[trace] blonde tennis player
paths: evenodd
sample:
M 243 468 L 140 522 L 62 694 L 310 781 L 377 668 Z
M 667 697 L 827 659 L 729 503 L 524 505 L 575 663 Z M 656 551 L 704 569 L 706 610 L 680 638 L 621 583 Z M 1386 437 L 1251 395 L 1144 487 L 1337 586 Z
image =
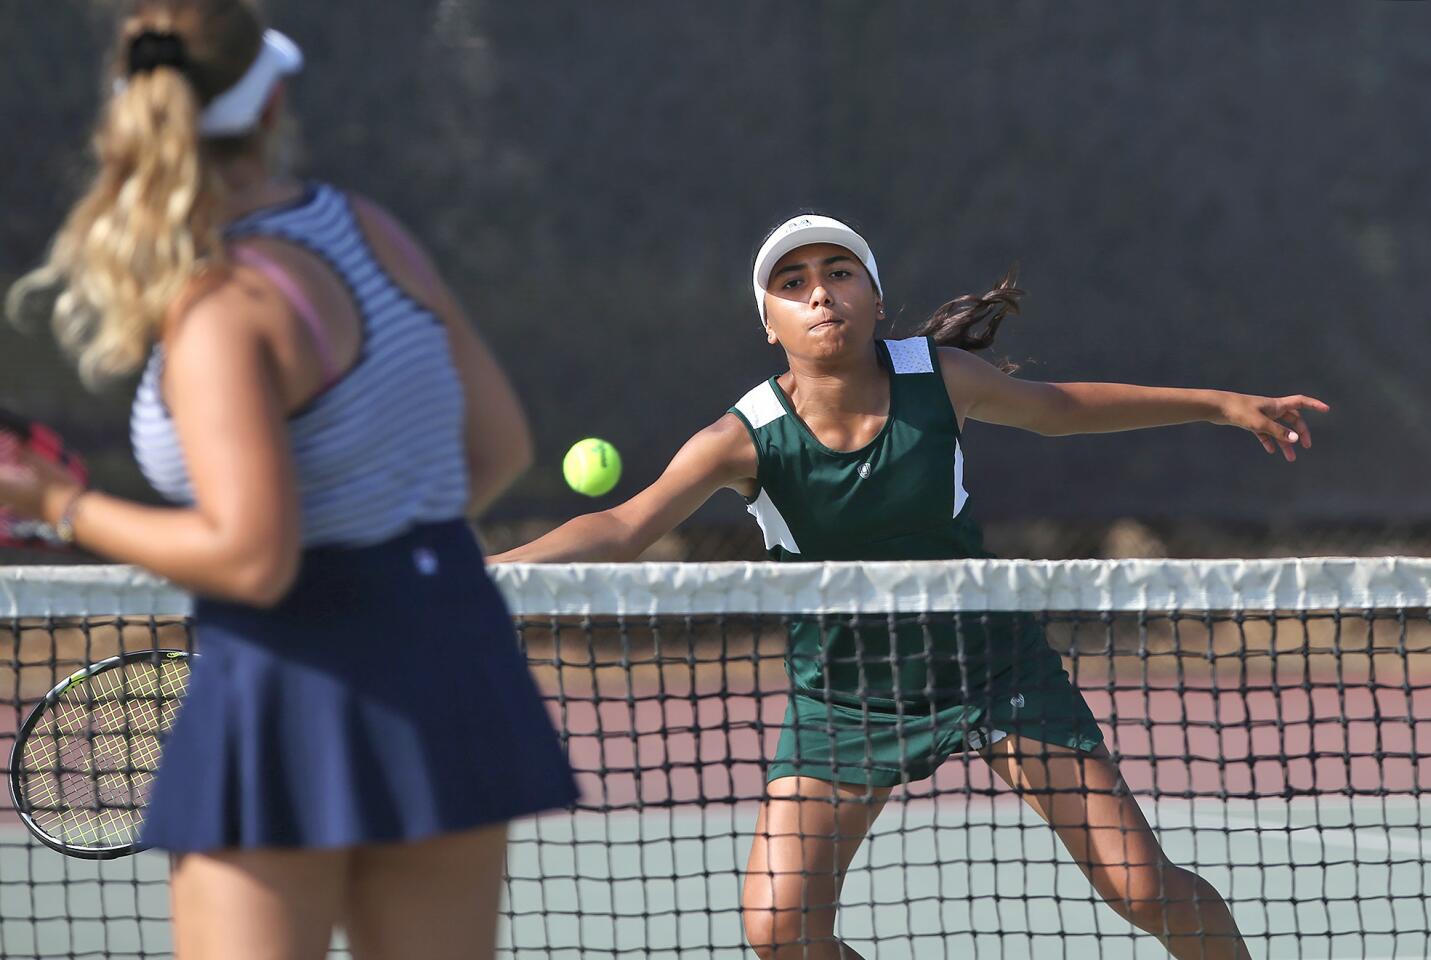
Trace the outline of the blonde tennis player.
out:
M 113 53 L 112 86 L 95 138 L 100 170 L 56 239 L 48 265 L 16 287 L 10 303 L 21 314 L 60 286 L 53 322 L 91 380 L 143 369 L 131 423 L 136 456 L 152 484 L 176 505 L 152 508 L 79 488 L 36 458 L 0 471 L 0 502 L 49 521 L 92 552 L 146 567 L 195 590 L 199 659 L 157 776 L 141 839 L 174 854 L 172 890 L 176 953 L 181 960 L 319 959 L 341 925 L 357 958 L 467 958 L 493 955 L 508 820 L 572 802 L 575 784 L 465 517 L 488 506 L 530 462 L 525 417 L 505 378 L 417 243 L 379 206 L 326 183 L 291 180 L 271 163 L 287 77 L 303 62 L 298 47 L 238 0 L 140 0 L 122 20 Z

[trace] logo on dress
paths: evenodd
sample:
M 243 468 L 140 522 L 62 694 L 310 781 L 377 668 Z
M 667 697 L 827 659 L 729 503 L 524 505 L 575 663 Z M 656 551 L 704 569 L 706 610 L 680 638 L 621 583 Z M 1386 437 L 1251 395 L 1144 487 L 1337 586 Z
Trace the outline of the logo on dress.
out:
M 418 572 L 425 576 L 435 575 L 439 569 L 439 561 L 435 551 L 425 547 L 421 547 L 413 550 L 413 561 Z
M 867 478 L 871 475 L 872 467 L 869 462 L 863 462 L 858 468 L 858 474 L 861 479 Z
M 1009 701 L 1011 706 L 1016 709 L 1022 709 L 1025 705 L 1025 699 L 1023 693 L 1019 693 L 1011 697 Z

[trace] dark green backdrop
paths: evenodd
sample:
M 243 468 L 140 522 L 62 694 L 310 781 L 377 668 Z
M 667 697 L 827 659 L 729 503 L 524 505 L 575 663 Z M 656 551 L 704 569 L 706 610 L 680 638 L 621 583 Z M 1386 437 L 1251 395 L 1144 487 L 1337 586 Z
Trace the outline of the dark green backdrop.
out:
M 1431 431 L 1426 424 L 1431 258 L 1431 10 L 1425 3 L 1145 2 L 872 3 L 847 0 L 585 3 L 290 0 L 268 4 L 273 20 L 305 46 L 310 67 L 292 90 L 304 127 L 305 171 L 378 196 L 426 236 L 521 389 L 537 424 L 541 462 L 503 509 L 507 516 L 562 513 L 580 504 L 560 486 L 560 453 L 582 435 L 606 436 L 626 454 L 625 493 L 654 475 L 680 442 L 780 364 L 760 335 L 747 287 L 749 257 L 763 230 L 796 208 L 815 207 L 859 222 L 878 253 L 892 311 L 906 327 L 949 296 L 981 288 L 1017 259 L 1030 296 L 999 345 L 1039 378 L 1120 380 L 1321 395 L 1336 411 L 1316 424 L 1317 449 L 1293 467 L 1263 455 L 1252 437 L 1203 427 L 1113 437 L 1045 439 L 977 426 L 968 432 L 968 485 L 986 518 L 1132 516 L 1313 522 L 1431 520 Z M 99 91 L 97 52 L 108 34 L 105 9 L 68 0 L 4 0 L 0 20 L 0 112 L 8 129 L 0 159 L 0 280 L 35 262 L 84 173 L 83 144 Z M 125 457 L 125 389 L 94 399 L 79 394 L 44 336 L 0 332 L 0 400 L 55 420 L 92 451 L 111 486 L 141 489 Z M 707 517 L 740 513 L 734 496 Z

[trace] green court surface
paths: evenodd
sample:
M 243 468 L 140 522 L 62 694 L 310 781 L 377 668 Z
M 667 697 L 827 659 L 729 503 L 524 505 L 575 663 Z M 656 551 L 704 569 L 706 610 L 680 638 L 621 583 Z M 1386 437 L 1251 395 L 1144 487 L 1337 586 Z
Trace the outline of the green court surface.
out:
M 1431 799 L 1318 797 L 1292 801 L 1226 802 L 1215 800 L 1142 802 L 1174 861 L 1196 868 L 1227 897 L 1256 958 L 1421 958 L 1430 954 Z M 843 893 L 840 933 L 868 957 L 1135 958 L 1167 956 L 1160 946 L 1090 899 L 1090 887 L 1041 820 L 1017 802 L 976 798 L 970 802 L 892 801 L 854 863 Z M 643 814 L 552 816 L 514 828 L 504 946 L 517 957 L 754 957 L 743 945 L 739 917 L 740 870 L 750 845 L 755 808 L 748 805 L 649 809 Z M 107 957 L 116 960 L 168 956 L 166 859 L 154 853 L 101 865 L 67 859 L 38 846 L 24 846 L 20 828 L 10 825 L 0 831 L 0 957 Z

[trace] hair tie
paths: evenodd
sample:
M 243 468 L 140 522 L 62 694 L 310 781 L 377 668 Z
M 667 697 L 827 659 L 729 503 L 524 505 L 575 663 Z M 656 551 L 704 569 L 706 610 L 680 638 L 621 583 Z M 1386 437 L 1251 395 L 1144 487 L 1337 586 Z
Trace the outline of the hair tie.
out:
M 169 67 L 183 72 L 188 64 L 183 42 L 178 34 L 171 32 L 145 31 L 136 36 L 130 44 L 128 56 L 128 75 L 133 76 L 137 74 L 150 72 L 161 67 Z

